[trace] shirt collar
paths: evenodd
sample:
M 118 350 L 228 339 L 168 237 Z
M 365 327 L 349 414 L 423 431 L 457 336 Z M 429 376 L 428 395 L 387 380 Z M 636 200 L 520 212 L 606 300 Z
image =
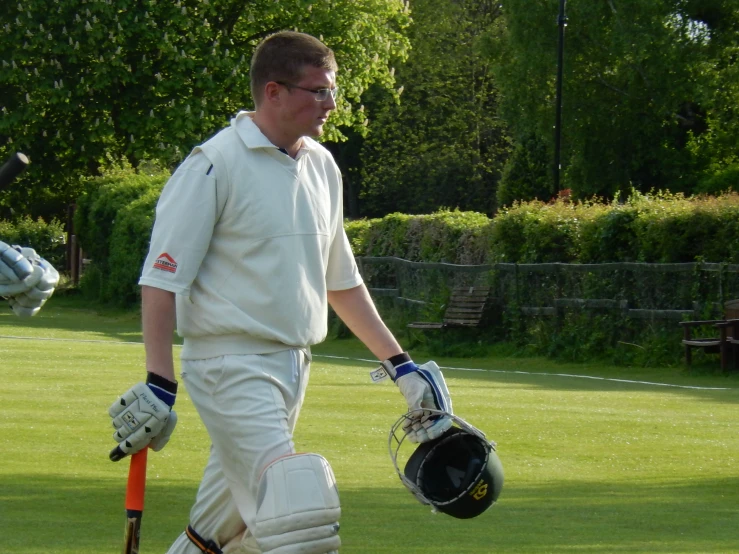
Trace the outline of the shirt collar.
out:
M 255 112 L 251 111 L 240 111 L 231 121 L 231 125 L 236 131 L 238 135 L 246 146 L 251 149 L 262 148 L 277 148 L 261 131 L 253 121 Z M 296 159 L 317 147 L 317 143 L 309 137 L 303 137 L 301 145 Z

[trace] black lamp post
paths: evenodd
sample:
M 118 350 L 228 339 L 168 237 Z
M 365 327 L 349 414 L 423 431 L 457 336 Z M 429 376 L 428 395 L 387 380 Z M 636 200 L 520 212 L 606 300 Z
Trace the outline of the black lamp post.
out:
M 562 100 L 563 60 L 565 28 L 567 24 L 567 20 L 565 12 L 566 0 L 560 0 L 558 21 L 559 31 L 559 38 L 557 62 L 556 101 L 555 130 L 554 177 L 555 195 L 560 191 L 560 179 L 561 163 L 560 159 L 561 151 L 561 122 Z

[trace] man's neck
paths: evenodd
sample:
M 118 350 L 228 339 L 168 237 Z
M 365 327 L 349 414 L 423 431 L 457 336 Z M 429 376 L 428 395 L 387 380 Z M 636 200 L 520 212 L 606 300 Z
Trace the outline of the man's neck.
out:
M 297 138 L 284 136 L 284 133 L 281 133 L 278 126 L 273 124 L 270 119 L 265 116 L 263 112 L 256 111 L 252 118 L 253 122 L 266 137 L 277 147 L 284 150 L 291 158 L 296 158 L 303 141 L 301 136 Z

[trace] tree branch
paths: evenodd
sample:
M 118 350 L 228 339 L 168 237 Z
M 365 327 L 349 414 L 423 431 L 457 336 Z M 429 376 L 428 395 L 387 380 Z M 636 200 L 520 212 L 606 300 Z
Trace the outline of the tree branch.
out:
M 607 88 L 624 96 L 628 97 L 632 96 L 629 93 L 610 84 L 604 79 L 602 75 L 599 74 L 597 78 L 598 82 Z

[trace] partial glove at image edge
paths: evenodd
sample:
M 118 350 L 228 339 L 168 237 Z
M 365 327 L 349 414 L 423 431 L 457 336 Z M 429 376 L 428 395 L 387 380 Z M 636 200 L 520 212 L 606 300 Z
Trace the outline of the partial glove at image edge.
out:
M 0 283 L 4 284 L 23 281 L 32 275 L 32 262 L 25 257 L 21 252 L 21 248 L 16 245 L 11 246 L 4 242 L 0 241 Z
M 0 241 L 0 296 L 8 298 L 9 304 L 17 316 L 30 317 L 38 313 L 47 300 L 51 297 L 59 281 L 59 273 L 49 262 L 39 256 L 34 249 L 26 247 L 10 246 Z

